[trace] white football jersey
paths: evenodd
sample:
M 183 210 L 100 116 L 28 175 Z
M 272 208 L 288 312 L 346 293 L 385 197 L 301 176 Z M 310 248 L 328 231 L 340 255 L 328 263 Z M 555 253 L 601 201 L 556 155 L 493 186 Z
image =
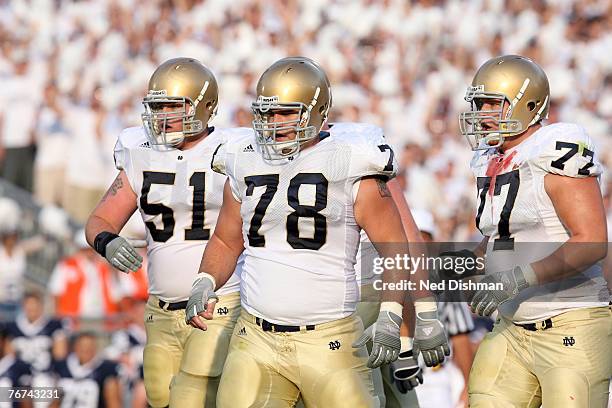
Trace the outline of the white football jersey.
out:
M 379 175 L 388 178 L 395 177 L 397 166 L 392 149 L 385 143 L 381 128 L 366 124 L 345 123 L 333 125 L 319 143 L 300 152 L 297 157 L 277 163 L 264 161 L 254 135 L 233 139 L 221 147 L 213 159 L 213 169 L 228 175 L 233 195 L 241 204 L 245 257 L 241 278 L 241 304 L 249 313 L 275 323 L 293 325 L 318 324 L 343 318 L 354 312 L 359 297 L 354 267 L 356 254 L 359 243 L 360 229 L 353 216 L 354 186 L 362 177 Z
M 517 146 L 501 154 L 495 149 L 476 152 L 471 165 L 477 179 L 478 195 L 477 226 L 484 235 L 489 237 L 486 262 L 487 273 L 509 269 L 515 265 L 535 262 L 551 254 L 569 239 L 569 234 L 556 214 L 553 204 L 544 187 L 544 178 L 548 173 L 572 177 L 598 177 L 602 172 L 602 167 L 598 162 L 593 143 L 582 127 L 567 123 L 557 123 L 543 127 Z M 609 296 L 600 265 L 596 264 L 584 272 L 569 278 L 527 289 L 514 299 L 504 303 L 499 308 L 500 313 L 518 323 L 527 323 L 546 319 L 572 309 L 606 305 Z
M 216 148 L 230 138 L 254 132 L 249 128 L 215 129 L 194 147 L 187 150 L 151 148 L 142 126 L 125 129 L 120 135 L 115 148 L 115 161 L 117 169 L 125 171 L 131 187 L 138 197 L 138 207 L 146 227 L 148 263 L 149 293 L 167 302 L 177 302 L 187 300 L 191 292 L 191 285 L 194 277 L 198 272 L 204 248 L 214 230 L 223 198 L 223 190 L 226 177 L 212 171 L 210 167 L 213 154 Z M 239 290 L 238 267 L 233 277 L 216 292 L 221 295 Z

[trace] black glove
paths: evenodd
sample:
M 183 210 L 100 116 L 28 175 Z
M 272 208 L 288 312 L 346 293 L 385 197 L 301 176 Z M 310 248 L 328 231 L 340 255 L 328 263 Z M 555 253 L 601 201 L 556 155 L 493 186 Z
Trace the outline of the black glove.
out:
M 400 392 L 404 394 L 413 389 L 420 384 L 423 384 L 423 373 L 418 364 L 417 357 L 413 355 L 413 349 L 408 350 L 400 353 L 397 361 L 390 363 L 390 372 L 393 382 Z

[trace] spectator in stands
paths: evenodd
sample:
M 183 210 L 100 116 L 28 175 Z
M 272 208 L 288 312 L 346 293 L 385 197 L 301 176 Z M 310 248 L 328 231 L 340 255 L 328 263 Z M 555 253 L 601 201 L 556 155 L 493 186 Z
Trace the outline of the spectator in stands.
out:
M 121 408 L 121 389 L 119 381 L 119 369 L 117 364 L 101 357 L 98 353 L 97 336 L 89 332 L 82 332 L 74 338 L 71 352 L 66 359 L 56 362 L 53 366 L 53 371 L 56 381 L 56 386 L 61 388 L 63 394 L 61 400 L 60 407 L 98 408 L 96 407 Z
M 20 209 L 14 201 L 6 198 L 0 198 L 0 313 L 5 320 L 11 320 L 18 309 L 19 300 L 23 291 L 23 279 L 26 269 L 26 254 L 19 244 L 18 225 L 21 213 Z
M 95 89 L 85 104 L 70 102 L 67 116 L 69 132 L 79 136 L 73 138 L 66 152 L 67 157 L 66 172 L 66 190 L 67 198 L 62 202 L 67 211 L 76 221 L 84 223 L 106 190 L 107 185 L 112 181 L 110 176 L 114 171 L 113 159 L 111 154 L 117 134 L 113 135 L 113 141 L 107 142 L 103 128 L 106 112 L 101 100 L 102 93 L 100 89 Z
M 22 312 L 18 314 L 15 320 L 7 324 L 7 333 L 11 340 L 13 347 L 19 358 L 32 366 L 33 375 L 46 373 L 50 370 L 52 361 L 66 358 L 68 350 L 67 334 L 60 320 L 45 316 L 42 293 L 36 292 L 28 292 L 23 296 L 22 307 Z
M 125 313 L 127 320 L 125 328 L 114 333 L 111 338 L 111 342 L 106 350 L 106 357 L 120 363 L 120 369 L 122 384 L 123 388 L 128 390 L 131 397 L 130 404 L 133 407 L 146 407 L 147 403 L 143 377 L 143 351 L 146 340 L 146 332 L 144 326 L 144 322 L 146 299 L 136 299 L 126 298 L 126 302 L 121 302 L 126 306 Z
M 35 139 L 34 128 L 37 99 L 40 90 L 37 83 L 33 80 L 28 57 L 25 50 L 15 51 L 13 57 L 13 73 L 8 81 L 3 81 L 0 97 L 0 161 L 2 165 L 2 174 L 4 178 L 21 188 L 31 192 L 33 184 L 33 167 L 35 151 Z
M 4 325 L 0 325 L 0 383 L 3 389 L 5 396 L 9 389 L 14 389 L 18 387 L 28 387 L 31 385 L 32 377 L 31 367 L 26 363 L 18 358 L 11 347 L 11 343 Z M 25 400 L 21 406 L 16 403 L 10 404 L 10 401 L 6 401 L 6 406 L 19 407 L 17 406 L 27 407 L 31 407 L 31 401 Z
M 71 137 L 66 121 L 65 106 L 55 82 L 49 82 L 46 86 L 44 92 L 44 98 L 37 110 L 36 125 L 36 133 L 37 149 L 34 167 L 34 191 L 36 199 L 42 204 L 63 205 L 65 181 L 66 155 L 69 150 Z
M 72 255 L 59 261 L 50 278 L 48 288 L 55 300 L 56 316 L 63 318 L 70 318 L 76 323 L 81 319 L 95 319 L 112 318 L 117 314 L 120 297 L 116 276 L 118 272 L 110 267 L 85 241 L 84 231 L 80 229 L 75 235 L 74 241 L 78 250 Z

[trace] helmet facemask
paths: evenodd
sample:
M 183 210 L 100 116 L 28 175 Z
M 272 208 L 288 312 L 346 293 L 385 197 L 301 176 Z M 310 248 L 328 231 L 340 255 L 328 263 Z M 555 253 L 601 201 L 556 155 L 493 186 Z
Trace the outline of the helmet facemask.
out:
M 299 102 L 287 103 L 280 103 L 277 96 L 266 97 L 261 94 L 252 105 L 252 110 L 254 115 L 253 128 L 255 130 L 257 143 L 261 148 L 265 160 L 280 160 L 297 155 L 304 143 L 314 139 L 318 134 L 318 128 L 310 123 L 311 107 Z M 295 119 L 279 121 L 274 121 L 274 114 L 294 115 Z M 293 139 L 280 141 L 276 139 L 291 133 L 295 135 Z
M 473 150 L 484 150 L 501 146 L 504 142 L 504 138 L 517 135 L 524 131 L 522 124 L 519 120 L 511 119 L 513 107 L 507 96 L 501 93 L 487 92 L 484 91 L 484 85 L 468 87 L 465 97 L 465 100 L 470 103 L 470 111 L 464 112 L 460 114 L 460 130 L 467 140 Z M 499 108 L 488 110 L 480 110 L 486 102 Z M 504 115 L 504 108 L 507 102 L 509 106 Z M 489 129 L 491 124 L 497 125 L 496 128 Z
M 182 96 L 167 96 L 165 91 L 149 91 L 149 93 L 143 100 L 145 111 L 141 116 L 146 134 L 152 146 L 162 146 L 174 148 L 178 146 L 187 138 L 198 134 L 203 131 L 203 124 L 201 120 L 195 118 L 196 110 L 196 106 L 190 98 Z M 182 130 L 170 132 L 168 130 L 168 126 L 179 121 L 182 122 Z M 176 105 L 178 108 L 174 110 L 163 110 L 164 105 Z

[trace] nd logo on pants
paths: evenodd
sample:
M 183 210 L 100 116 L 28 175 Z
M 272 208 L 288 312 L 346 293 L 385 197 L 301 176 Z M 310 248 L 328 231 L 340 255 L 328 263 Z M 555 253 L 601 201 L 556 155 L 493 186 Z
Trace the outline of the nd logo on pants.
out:
M 351 345 L 363 331 L 361 320 L 354 315 L 335 321 L 315 326 L 315 330 L 302 330 L 298 332 L 280 332 L 265 331 L 255 323 L 255 317 L 243 310 L 234 331 L 219 388 L 217 403 L 218 408 L 275 407 L 293 407 L 300 395 L 307 407 L 379 407 L 378 399 L 374 396 L 371 370 L 366 367 L 367 349 L 353 349 Z
M 236 292 L 220 297 L 215 309 L 213 320 L 207 321 L 208 331 L 203 331 L 192 327 L 185 323 L 185 310 L 170 311 L 159 308 L 159 299 L 151 295 L 145 309 L 145 326 L 147 334 L 147 343 L 144 349 L 144 380 L 148 403 L 154 408 L 170 406 L 177 407 L 214 407 L 219 380 L 225 360 L 235 322 L 240 314 L 240 294 Z
M 487 335 L 479 347 L 470 373 L 469 390 L 470 407 L 477 408 L 531 407 L 596 408 L 606 408 L 608 404 L 608 392 L 612 367 L 612 312 L 610 306 L 572 310 L 552 318 L 553 327 L 545 330 L 530 331 L 515 325 L 504 317 L 497 321 L 492 332 Z

